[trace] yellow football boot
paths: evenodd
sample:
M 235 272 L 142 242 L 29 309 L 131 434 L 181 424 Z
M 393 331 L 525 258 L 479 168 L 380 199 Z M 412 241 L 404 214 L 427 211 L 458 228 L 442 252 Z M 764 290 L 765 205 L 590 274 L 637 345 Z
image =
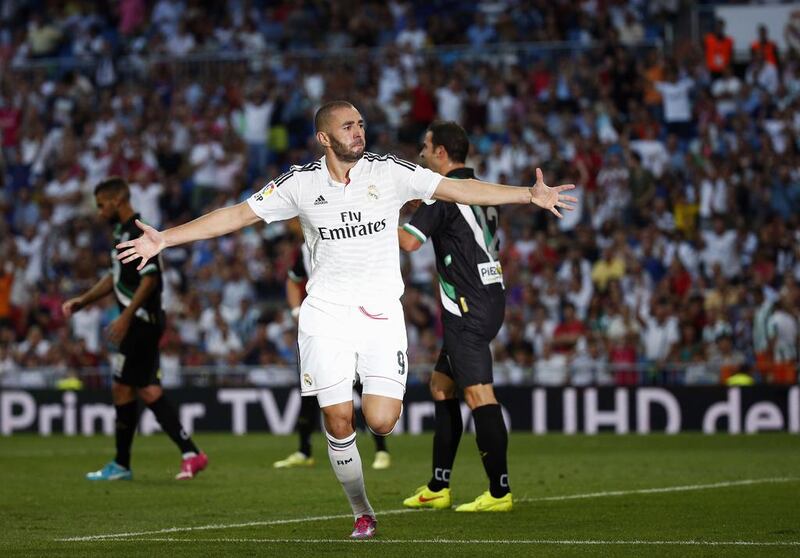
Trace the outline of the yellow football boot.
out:
M 413 495 L 402 502 L 404 506 L 410 508 L 421 509 L 425 508 L 432 509 L 449 509 L 451 506 L 451 495 L 450 488 L 445 488 L 439 491 L 431 491 L 425 484 L 417 489 Z
M 377 451 L 375 455 L 374 460 L 372 464 L 372 468 L 376 470 L 383 470 L 387 469 L 391 467 L 391 454 L 386 451 Z
M 277 461 L 273 464 L 273 468 L 285 468 L 308 467 L 314 466 L 315 462 L 314 458 L 310 457 L 299 451 L 293 453 L 283 460 Z
M 511 511 L 513 506 L 512 496 L 510 492 L 500 498 L 494 498 L 488 490 L 475 499 L 474 501 L 457 506 L 455 511 L 460 512 L 504 512 Z

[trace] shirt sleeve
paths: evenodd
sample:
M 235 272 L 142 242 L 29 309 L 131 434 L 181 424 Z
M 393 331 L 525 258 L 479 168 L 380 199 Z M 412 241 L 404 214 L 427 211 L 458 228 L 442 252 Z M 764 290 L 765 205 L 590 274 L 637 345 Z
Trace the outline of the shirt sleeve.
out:
M 431 199 L 437 187 L 443 176 L 430 170 L 390 155 L 388 158 L 388 163 L 390 167 L 391 176 L 397 187 L 401 199 L 403 203 L 413 199 Z
M 414 213 L 410 222 L 403 226 L 403 229 L 414 236 L 418 240 L 423 243 L 437 232 L 444 223 L 446 219 L 447 207 L 444 202 L 435 202 L 431 204 L 421 204 L 419 208 Z
M 157 257 L 150 260 L 138 273 L 141 276 L 149 275 L 155 273 L 161 273 L 161 267 L 160 258 Z M 137 264 L 137 262 L 131 262 L 131 264 Z
M 256 214 L 267 223 L 289 219 L 298 215 L 299 211 L 299 182 L 293 169 L 271 181 L 263 188 L 251 195 L 246 202 Z

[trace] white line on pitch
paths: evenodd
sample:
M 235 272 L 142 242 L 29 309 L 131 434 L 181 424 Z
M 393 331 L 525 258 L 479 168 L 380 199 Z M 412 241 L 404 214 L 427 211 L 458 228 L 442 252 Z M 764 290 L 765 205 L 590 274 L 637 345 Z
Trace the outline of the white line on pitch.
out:
M 646 546 L 650 545 L 703 546 L 800 546 L 800 541 L 713 541 L 691 540 L 558 540 L 539 539 L 527 540 L 523 539 L 509 540 L 495 539 L 497 540 L 477 539 L 458 540 L 450 539 L 376 539 L 364 540 L 342 539 L 276 539 L 262 538 L 258 539 L 238 538 L 189 539 L 172 537 L 148 538 L 134 537 L 110 539 L 114 542 L 160 542 L 231 543 L 269 543 L 292 544 L 329 544 L 333 543 L 356 544 L 457 544 L 546 545 L 631 545 Z
M 76 542 L 109 540 L 150 535 L 209 530 L 241 528 L 245 527 L 270 526 L 341 519 L 353 519 L 353 514 L 344 514 L 273 520 L 258 521 L 230 524 L 213 524 L 191 527 L 176 527 L 150 531 L 83 536 L 56 539 L 57 542 Z M 398 509 L 378 512 L 378 516 L 419 511 L 411 509 Z
M 58 542 L 80 542 L 110 540 L 144 536 L 196 531 L 230 529 L 249 527 L 268 526 L 352 518 L 352 514 L 338 514 L 333 515 L 259 521 L 228 524 L 212 524 L 190 527 L 175 527 L 158 530 L 82 536 L 54 539 Z M 535 498 L 520 498 L 515 500 L 519 503 L 528 502 L 558 501 L 575 499 L 644 494 L 677 492 L 732 487 L 736 486 L 772 483 L 792 482 L 800 479 L 793 477 L 749 479 L 708 484 L 691 485 L 621 491 L 613 491 Z M 399 514 L 418 511 L 410 509 L 395 509 L 378 512 L 379 515 Z
M 658 488 L 639 489 L 620 491 L 609 491 L 569 495 L 545 497 L 534 498 L 530 501 L 561 501 L 565 500 L 628 495 L 664 493 L 689 491 L 730 487 L 769 483 L 778 483 L 791 482 L 799 479 L 794 477 L 783 477 L 781 478 L 749 479 L 737 481 L 730 481 L 707 484 L 678 486 Z

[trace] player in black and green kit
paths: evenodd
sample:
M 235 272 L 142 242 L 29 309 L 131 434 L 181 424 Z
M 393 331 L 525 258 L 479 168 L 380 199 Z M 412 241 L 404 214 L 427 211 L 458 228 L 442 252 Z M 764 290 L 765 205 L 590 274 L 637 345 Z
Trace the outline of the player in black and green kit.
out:
M 496 206 L 473 206 L 438 201 L 420 205 L 409 223 L 399 229 L 401 249 L 415 251 L 429 238 L 433 241 L 439 278 L 444 334 L 443 346 L 431 377 L 430 388 L 435 404 L 435 431 L 433 449 L 432 479 L 403 502 L 406 507 L 444 509 L 451 507 L 450 475 L 463 428 L 457 391 L 461 390 L 474 419 L 478 449 L 490 484 L 490 489 L 473 501 L 456 507 L 456 511 L 511 511 L 512 502 L 507 469 L 508 437 L 500 406 L 493 391 L 492 359 L 490 344 L 502 326 L 505 310 L 505 300 L 502 270 L 498 261 L 498 211 Z M 469 143 L 466 132 L 455 122 L 434 122 L 426 132 L 420 156 L 429 168 L 449 178 L 464 179 L 475 178 L 473 170 L 465 166 Z
M 190 479 L 207 466 L 207 456 L 200 451 L 182 427 L 175 409 L 167 400 L 160 384 L 159 342 L 165 327 L 165 316 L 161 305 L 162 273 L 160 258 L 153 259 L 140 271 L 135 263 L 123 264 L 116 257 L 116 249 L 111 249 L 112 270 L 85 293 L 64 303 L 63 312 L 68 319 L 72 314 L 113 292 L 121 313 L 107 328 L 108 341 L 117 350 L 110 356 L 113 374 L 112 395 L 116 413 L 115 429 L 116 457 L 101 469 L 87 474 L 87 480 L 131 480 L 130 454 L 132 442 L 139 418 L 138 396 L 154 414 L 162 428 L 179 448 L 182 454 L 182 466 L 175 479 Z M 122 178 L 112 177 L 101 182 L 94 190 L 99 216 L 114 226 L 114 245 L 141 235 L 141 230 L 135 224 L 139 218 L 131 206 L 128 185 Z

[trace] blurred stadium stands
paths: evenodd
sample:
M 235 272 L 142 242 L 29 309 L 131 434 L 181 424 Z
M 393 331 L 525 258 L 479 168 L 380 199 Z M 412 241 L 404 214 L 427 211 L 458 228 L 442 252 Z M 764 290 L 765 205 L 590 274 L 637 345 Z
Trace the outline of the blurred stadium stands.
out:
M 102 331 L 117 312 L 111 299 L 67 323 L 59 311 L 62 300 L 90 286 L 109 266 L 109 230 L 94 219 L 92 191 L 99 178 L 118 173 L 131 181 L 134 206 L 155 226 L 172 226 L 218 206 L 235 203 L 291 165 L 318 158 L 311 129 L 314 109 L 327 99 L 349 98 L 368 119 L 368 151 L 393 152 L 415 161 L 421 133 L 434 118 L 458 120 L 471 136 L 473 151 L 468 162 L 482 179 L 530 185 L 536 166 L 542 167 L 549 183 L 576 182 L 582 206 L 562 221 L 522 208 L 503 208 L 501 254 L 508 292 L 507 320 L 494 345 L 498 384 L 716 384 L 741 371 L 762 383 L 796 383 L 800 257 L 800 60 L 789 42 L 774 62 L 756 54 L 723 60 L 722 69 L 708 67 L 706 34 L 714 25 L 713 11 L 676 1 L 490 2 L 296 2 L 236 1 L 213 3 L 177 0 L 62 3 L 6 0 L 0 8 L 0 129 L 2 136 L 0 223 L 0 386 L 40 387 L 78 376 L 88 388 L 106 386 L 106 349 Z M 295 327 L 284 305 L 283 284 L 301 238 L 295 223 L 282 223 L 165 252 L 168 329 L 163 341 L 163 370 L 169 382 L 267 385 L 277 379 L 294 382 Z M 439 327 L 432 249 L 404 257 L 410 362 L 422 377 L 435 360 Z

